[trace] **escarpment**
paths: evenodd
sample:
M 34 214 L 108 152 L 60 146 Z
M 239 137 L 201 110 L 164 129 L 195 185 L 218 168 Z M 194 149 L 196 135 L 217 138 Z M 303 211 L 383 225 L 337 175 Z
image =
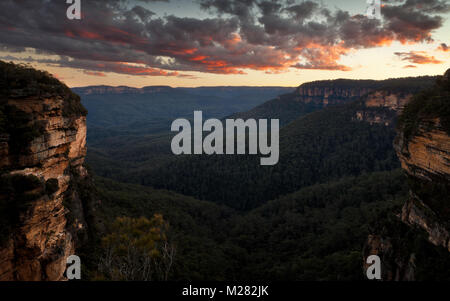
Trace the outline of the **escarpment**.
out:
M 413 95 L 412 93 L 398 91 L 394 92 L 383 90 L 378 90 L 368 94 L 364 97 L 361 105 L 361 109 L 357 110 L 355 118 L 356 120 L 363 121 L 373 124 L 382 124 L 386 126 L 393 126 L 396 122 L 398 116 L 403 110 L 406 104 L 412 99 Z
M 364 270 L 368 267 L 366 260 L 369 255 L 378 255 L 381 260 L 382 280 L 413 280 L 422 279 L 426 270 L 430 269 L 433 265 L 433 261 L 442 263 L 443 267 L 434 267 L 438 269 L 447 267 L 450 248 L 450 90 L 450 69 L 444 75 L 437 78 L 434 86 L 412 96 L 408 94 L 399 94 L 395 99 L 382 94 L 370 96 L 365 99 L 366 108 L 375 107 L 384 107 L 398 114 L 397 135 L 394 143 L 394 147 L 406 175 L 410 191 L 408 197 L 399 212 L 393 212 L 390 218 L 383 216 L 371 232 L 364 246 L 363 252 Z M 426 256 L 436 256 L 431 258 Z
M 256 107 L 249 111 L 234 114 L 231 118 L 238 118 L 247 119 L 251 118 L 258 119 L 279 119 L 282 126 L 286 125 L 296 119 L 313 112 L 318 111 L 330 106 L 349 104 L 353 102 L 358 102 L 364 99 L 368 100 L 355 114 L 354 119 L 357 120 L 388 125 L 393 125 L 398 112 L 409 100 L 411 96 L 423 89 L 429 88 L 435 82 L 435 77 L 424 76 L 422 77 L 398 78 L 378 81 L 376 80 L 353 80 L 343 79 L 308 82 L 298 87 L 294 92 L 278 96 L 278 97 Z
M 303 85 L 298 88 L 295 94 L 295 98 L 296 100 L 307 104 L 311 103 L 318 104 L 325 106 L 338 104 L 351 101 L 356 100 L 372 91 L 373 89 L 366 87 L 353 87 L 349 88 L 345 87 L 328 87 L 312 86 L 308 85 Z
M 436 245 L 443 246 L 450 252 L 450 69 L 444 76 L 439 78 L 435 87 L 416 96 L 406 108 L 400 119 L 399 133 L 395 142 L 395 147 L 403 168 L 407 173 L 411 189 L 410 196 L 402 210 L 402 220 L 411 225 L 417 225 L 428 233 L 429 241 Z
M 415 78 L 406 78 L 390 79 L 381 81 L 371 80 L 353 80 L 341 79 L 329 81 L 319 81 L 307 83 L 299 86 L 294 94 L 297 101 L 308 103 L 316 103 L 325 106 L 346 103 L 365 97 L 367 98 L 366 103 L 367 107 L 377 107 L 381 106 L 395 110 L 401 109 L 408 101 L 411 96 L 422 89 L 430 87 L 434 80 L 434 77 L 417 77 Z
M 74 254 L 77 246 L 85 239 L 87 225 L 85 215 L 88 204 L 81 197 L 76 184 L 89 175 L 83 165 L 86 152 L 86 112 L 80 103 L 79 98 L 64 85 L 46 73 L 22 66 L 0 62 L 0 91 L 1 95 L 0 110 L 0 167 L 1 171 L 0 200 L 0 280 L 51 280 L 63 280 L 67 257 Z

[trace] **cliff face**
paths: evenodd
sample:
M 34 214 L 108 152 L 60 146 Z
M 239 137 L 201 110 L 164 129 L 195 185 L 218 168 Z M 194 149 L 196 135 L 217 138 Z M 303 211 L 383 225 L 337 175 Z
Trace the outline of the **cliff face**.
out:
M 394 147 L 407 177 L 410 190 L 409 197 L 398 214 L 394 213 L 391 218 L 383 217 L 367 240 L 363 250 L 364 269 L 367 269 L 366 258 L 370 255 L 379 255 L 382 261 L 382 280 L 413 280 L 423 276 L 436 262 L 443 263 L 445 270 L 446 257 L 450 248 L 450 92 L 450 70 L 443 76 L 437 77 L 433 86 L 417 94 L 411 93 L 392 94 L 380 93 L 371 93 L 364 102 L 366 109 L 383 108 L 398 114 L 397 136 L 394 142 Z M 431 254 L 439 257 L 427 257 Z
M 5 225 L 0 243 L 0 280 L 26 280 L 30 281 L 47 280 L 53 281 L 63 280 L 67 257 L 75 253 L 75 248 L 86 229 L 86 224 L 83 212 L 86 206 L 81 199 L 74 183 L 87 176 L 86 170 L 83 166 L 86 150 L 86 114 L 75 111 L 68 112 L 67 95 L 55 93 L 26 93 L 25 97 L 10 91 L 2 95 L 2 113 L 10 125 L 17 120 L 17 116 L 21 116 L 20 123 L 3 130 L 0 146 L 0 163 L 2 186 L 0 193 L 0 208 L 8 221 Z M 72 104 L 78 105 L 72 99 Z
M 413 94 L 409 93 L 394 93 L 389 91 L 385 91 L 381 90 L 382 91 L 376 91 L 368 95 L 367 99 L 365 101 L 366 107 L 379 107 L 388 108 L 395 111 L 401 113 L 406 104 L 411 100 Z
M 409 224 L 418 226 L 425 230 L 429 236 L 429 241 L 436 245 L 442 246 L 450 250 L 449 218 L 450 196 L 444 192 L 449 191 L 450 175 L 450 136 L 442 128 L 440 118 L 422 120 L 419 124 L 416 134 L 411 139 L 406 139 L 401 131 L 395 142 L 395 147 L 403 168 L 408 175 L 412 184 L 411 187 L 410 197 L 404 206 L 402 212 L 402 220 Z M 438 195 L 434 197 L 433 192 L 438 193 Z
M 425 230 L 429 236 L 429 241 L 436 245 L 444 247 L 450 252 L 450 116 L 450 69 L 443 76 L 438 78 L 435 87 L 416 96 L 405 109 L 400 120 L 400 125 L 395 143 L 395 148 L 403 168 L 409 177 L 410 187 L 410 197 L 402 209 L 402 220 L 411 225 L 416 225 Z
M 413 94 L 409 93 L 396 92 L 392 92 L 384 90 L 380 90 L 369 93 L 365 98 L 363 102 L 363 109 L 356 111 L 356 120 L 368 122 L 371 124 L 383 124 L 386 126 L 390 126 L 395 124 L 396 118 L 403 110 L 405 106 L 412 98 Z
M 311 103 L 323 105 L 324 106 L 340 104 L 346 102 L 358 99 L 374 90 L 366 87 L 324 87 L 308 85 L 301 85 L 297 90 L 295 94 L 296 101 L 299 101 L 307 104 Z

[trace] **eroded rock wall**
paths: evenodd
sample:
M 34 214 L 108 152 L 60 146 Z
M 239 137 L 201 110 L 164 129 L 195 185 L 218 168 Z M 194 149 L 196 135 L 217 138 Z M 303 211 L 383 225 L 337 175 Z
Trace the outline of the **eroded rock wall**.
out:
M 0 168 L 4 171 L 2 177 L 8 177 L 16 175 L 34 176 L 44 184 L 52 179 L 57 181 L 56 191 L 36 194 L 38 197 L 29 201 L 25 210 L 21 212 L 18 221 L 0 248 L 0 280 L 24 280 L 31 281 L 48 280 L 52 281 L 63 280 L 67 257 L 75 253 L 77 231 L 87 231 L 82 209 L 75 213 L 75 217 L 71 221 L 72 225 L 68 225 L 67 215 L 70 211 L 65 205 L 70 197 L 70 202 L 77 201 L 77 191 L 71 190 L 71 183 L 77 177 L 84 177 L 88 174 L 83 166 L 86 150 L 86 117 L 81 115 L 64 116 L 63 109 L 65 100 L 61 97 L 56 96 L 47 98 L 33 97 L 9 99 L 7 105 L 23 112 L 30 118 L 30 125 L 41 125 L 41 134 L 33 139 L 20 153 L 11 152 L 10 145 L 10 137 L 4 134 L 0 141 Z M 3 194 L 0 198 L 7 198 L 12 196 Z M 79 207 L 83 205 L 78 197 Z M 69 228 L 77 230 L 68 231 Z
M 405 138 L 402 132 L 399 133 L 395 143 L 395 147 L 403 168 L 406 172 L 413 184 L 411 188 L 411 195 L 405 204 L 402 211 L 402 220 L 408 224 L 418 226 L 425 230 L 429 236 L 429 241 L 436 245 L 442 246 L 446 248 L 450 251 L 449 218 L 450 196 L 445 194 L 434 196 L 429 193 L 439 193 L 439 190 L 443 190 L 450 185 L 450 137 L 442 128 L 440 118 L 421 121 L 418 127 L 417 133 L 409 139 Z

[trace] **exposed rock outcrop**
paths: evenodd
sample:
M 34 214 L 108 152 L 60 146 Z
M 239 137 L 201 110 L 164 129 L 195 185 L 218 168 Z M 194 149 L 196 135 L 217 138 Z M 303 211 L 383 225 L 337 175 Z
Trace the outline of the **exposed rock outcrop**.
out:
M 418 226 L 425 230 L 429 236 L 429 241 L 436 245 L 442 246 L 450 250 L 449 218 L 450 196 L 445 192 L 449 191 L 450 181 L 450 136 L 442 129 L 439 118 L 420 121 L 417 131 L 414 136 L 407 139 L 401 131 L 396 140 L 395 147 L 403 168 L 408 175 L 411 183 L 411 195 L 404 206 L 402 212 L 402 220 L 409 224 Z
M 339 104 L 356 100 L 372 91 L 372 88 L 362 87 L 353 87 L 349 88 L 345 87 L 319 87 L 308 84 L 307 85 L 303 85 L 298 88 L 295 94 L 295 100 L 301 102 L 308 104 L 311 103 L 317 104 L 325 106 Z
M 0 140 L 0 162 L 2 185 L 0 193 L 0 211 L 7 216 L 8 222 L 2 230 L 2 239 L 0 243 L 0 280 L 26 280 L 30 281 L 47 280 L 63 280 L 67 257 L 74 254 L 78 239 L 87 227 L 83 210 L 73 210 L 73 208 L 86 208 L 73 186 L 74 182 L 87 176 L 87 172 L 83 165 L 86 152 L 86 114 L 75 95 L 70 94 L 67 87 L 47 74 L 30 69 L 1 63 L 5 76 L 2 83 L 2 98 L 1 102 L 2 116 L 7 122 Z M 20 82 L 23 87 L 12 89 L 11 84 L 14 77 L 19 77 L 16 82 Z M 36 81 L 41 88 L 28 90 Z M 68 221 L 68 213 L 73 217 Z
M 364 107 L 356 112 L 356 120 L 363 121 L 373 124 L 382 124 L 386 126 L 391 126 L 395 124 L 398 115 L 402 112 L 404 107 L 412 98 L 413 94 L 400 92 L 392 92 L 384 90 L 380 90 L 369 93 L 364 99 L 362 105 Z
M 429 236 L 429 241 L 436 245 L 442 246 L 450 252 L 450 129 L 450 70 L 448 70 L 443 77 L 438 78 L 435 87 L 415 97 L 405 110 L 400 123 L 399 132 L 395 142 L 395 147 L 403 168 L 409 177 L 411 196 L 403 207 L 402 220 L 411 225 L 416 225 L 425 230 Z
M 405 93 L 397 92 L 398 93 L 388 91 L 380 90 L 369 94 L 366 98 L 365 103 L 367 107 L 379 107 L 388 108 L 397 112 L 401 113 L 405 105 L 410 101 L 414 94 L 409 93 Z
M 394 147 L 402 166 L 407 176 L 411 194 L 394 220 L 378 226 L 376 232 L 369 236 L 364 248 L 364 268 L 368 269 L 365 260 L 370 255 L 377 255 L 381 257 L 383 280 L 416 280 L 416 258 L 423 265 L 430 258 L 416 257 L 415 252 L 421 249 L 416 247 L 416 239 L 425 241 L 427 245 L 435 244 L 435 254 L 450 252 L 450 98 L 450 70 L 442 77 L 438 77 L 433 87 L 415 95 L 405 94 L 395 97 L 391 94 L 376 93 L 368 96 L 365 102 L 367 108 L 383 107 L 400 114 L 398 122 L 397 136 L 394 142 Z

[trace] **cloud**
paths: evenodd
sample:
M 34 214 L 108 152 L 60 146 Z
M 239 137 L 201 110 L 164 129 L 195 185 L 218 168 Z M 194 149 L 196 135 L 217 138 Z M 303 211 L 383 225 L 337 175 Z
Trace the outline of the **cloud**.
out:
M 29 56 L 25 58 L 7 55 L 7 56 L 0 57 L 0 59 L 7 61 L 15 61 L 29 63 L 35 62 L 49 65 L 55 67 L 66 67 L 83 70 L 84 74 L 99 76 L 107 76 L 103 73 L 107 72 L 131 75 L 154 76 L 166 76 L 189 77 L 189 75 L 183 74 L 176 71 L 168 71 L 137 64 L 124 62 L 116 62 L 92 60 L 74 59 L 64 56 L 57 59 L 46 59 Z
M 433 56 L 430 56 L 425 53 L 426 52 L 418 51 L 412 51 L 408 52 L 397 52 L 394 54 L 401 58 L 401 60 L 416 64 L 439 64 L 443 62 L 438 60 Z
M 446 45 L 448 44 L 445 43 L 441 43 L 438 47 L 437 51 L 438 50 L 441 51 L 446 52 L 450 51 L 450 47 Z
M 142 76 L 172 76 L 189 77 L 188 72 L 200 72 L 221 74 L 244 74 L 249 70 L 258 70 L 270 73 L 279 73 L 291 68 L 351 71 L 351 67 L 339 63 L 341 58 L 354 50 L 384 46 L 396 41 L 404 43 L 419 43 L 432 41 L 432 32 L 443 25 L 442 13 L 450 11 L 446 1 L 434 0 L 419 1 L 413 0 L 385 2 L 382 11 L 383 18 L 378 20 L 336 9 L 332 10 L 317 1 L 303 1 L 299 3 L 292 0 L 273 1 L 265 0 L 200 0 L 185 5 L 197 5 L 210 14 L 209 18 L 200 19 L 169 15 L 159 16 L 145 5 L 153 1 L 91 0 L 83 2 L 83 20 L 70 22 L 65 15 L 67 7 L 65 1 L 49 0 L 2 0 L 0 4 L 0 50 L 18 54 L 28 48 L 36 49 L 37 54 L 60 56 L 59 60 L 46 63 L 53 65 L 103 73 L 111 72 Z
M 106 74 L 102 73 L 104 72 L 99 72 L 84 70 L 83 73 L 85 73 L 87 75 L 102 77 L 106 77 Z
M 400 5 L 393 5 L 385 4 L 381 11 L 385 21 L 385 28 L 390 31 L 395 35 L 395 38 L 403 43 L 409 42 L 432 41 L 432 31 L 439 28 L 443 25 L 444 18 L 440 14 L 446 13 L 450 10 L 450 6 L 446 0 L 408 0 Z

